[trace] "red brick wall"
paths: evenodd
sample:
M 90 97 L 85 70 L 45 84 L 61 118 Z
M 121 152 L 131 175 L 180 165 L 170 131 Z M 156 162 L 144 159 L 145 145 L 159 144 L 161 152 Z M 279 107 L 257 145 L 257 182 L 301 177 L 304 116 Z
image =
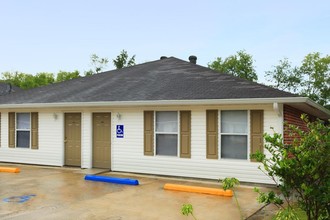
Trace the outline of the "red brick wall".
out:
M 301 116 L 304 112 L 294 108 L 287 105 L 284 105 L 283 109 L 284 121 L 285 122 L 288 124 L 295 125 L 306 131 L 307 129 L 307 128 L 306 124 L 302 121 Z M 289 136 L 288 125 L 284 125 L 284 130 L 283 128 L 284 134 L 284 144 L 288 144 L 292 143 L 292 142 L 295 137 L 293 136 L 291 137 Z M 311 118 L 313 117 L 309 116 L 311 120 L 313 119 Z

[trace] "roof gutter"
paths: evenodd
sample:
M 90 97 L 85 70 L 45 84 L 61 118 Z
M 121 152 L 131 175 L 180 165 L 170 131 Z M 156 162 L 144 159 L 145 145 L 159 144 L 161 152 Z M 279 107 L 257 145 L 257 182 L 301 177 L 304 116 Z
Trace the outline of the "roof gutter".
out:
M 305 97 L 289 97 L 287 98 L 255 98 L 233 99 L 212 99 L 190 100 L 164 100 L 132 101 L 111 101 L 89 102 L 70 102 L 48 103 L 35 103 L 13 104 L 0 104 L 0 109 L 17 108 L 39 108 L 62 107 L 111 107 L 134 106 L 149 106 L 180 105 L 203 105 L 234 104 L 267 104 L 276 102 L 279 103 L 301 103 L 308 102 L 309 99 Z M 311 101 L 310 102 L 315 104 L 314 107 L 323 107 Z
M 328 114 L 329 116 L 330 114 L 330 110 L 318 104 L 311 100 L 312 99 L 307 98 L 306 103 L 311 106 L 315 108 Z

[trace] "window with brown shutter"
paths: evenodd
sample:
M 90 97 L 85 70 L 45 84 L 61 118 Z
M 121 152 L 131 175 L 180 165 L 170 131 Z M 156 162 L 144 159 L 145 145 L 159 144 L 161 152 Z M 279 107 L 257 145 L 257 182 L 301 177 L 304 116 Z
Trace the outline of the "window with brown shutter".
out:
M 1 112 L 0 114 L 0 148 L 1 146 Z
M 180 111 L 180 157 L 183 158 L 191 158 L 191 111 Z
M 263 134 L 264 114 L 263 110 L 250 110 L 250 134 L 248 134 L 248 115 L 246 110 L 227 110 L 221 111 L 221 129 L 218 133 L 218 110 L 206 110 L 206 140 L 207 138 L 206 149 L 207 153 L 206 155 L 208 159 L 218 159 L 218 134 L 221 140 L 220 146 L 221 152 L 221 158 L 237 159 L 241 159 L 245 160 L 248 159 L 247 151 L 248 147 L 248 136 L 250 136 L 250 153 L 255 153 L 258 151 L 263 152 Z
M 178 111 L 144 111 L 144 155 L 150 156 L 159 155 L 174 156 L 178 157 L 178 139 L 180 134 L 180 146 L 179 153 L 181 158 L 191 158 L 191 111 L 180 111 L 180 128 L 178 128 Z M 157 140 L 155 145 L 154 140 Z
M 15 117 L 16 123 L 16 148 L 30 148 L 31 142 L 31 114 L 29 113 L 23 112 L 25 113 L 16 113 L 16 119 Z
M 206 157 L 209 159 L 218 159 L 218 110 L 207 110 L 206 113 L 206 128 L 207 126 L 206 133 L 207 137 L 206 144 Z
M 263 144 L 263 128 L 264 114 L 263 110 L 251 110 L 250 115 L 251 119 L 250 137 L 251 142 L 250 151 L 251 154 L 255 153 L 258 151 L 263 152 L 264 147 Z M 256 161 L 251 159 L 251 161 L 255 162 Z
M 38 136 L 38 114 L 37 112 L 29 113 L 21 113 L 9 112 L 8 115 L 8 146 L 11 148 L 25 148 L 38 149 L 38 143 L 39 145 Z

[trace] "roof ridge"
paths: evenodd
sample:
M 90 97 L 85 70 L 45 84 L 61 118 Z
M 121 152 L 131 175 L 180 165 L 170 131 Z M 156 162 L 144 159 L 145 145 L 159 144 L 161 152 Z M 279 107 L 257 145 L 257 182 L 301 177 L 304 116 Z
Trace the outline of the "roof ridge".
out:
M 200 65 L 171 56 L 165 59 L 159 59 L 120 69 L 115 69 L 99 73 L 89 76 L 81 76 L 77 78 L 47 85 L 27 90 L 21 93 L 13 94 L 0 98 L 1 105 L 9 104 L 40 103 L 80 102 L 119 101 L 158 100 L 191 100 L 214 99 L 266 98 L 285 97 L 296 97 L 296 95 L 255 82 L 240 78 L 226 73 L 222 73 Z

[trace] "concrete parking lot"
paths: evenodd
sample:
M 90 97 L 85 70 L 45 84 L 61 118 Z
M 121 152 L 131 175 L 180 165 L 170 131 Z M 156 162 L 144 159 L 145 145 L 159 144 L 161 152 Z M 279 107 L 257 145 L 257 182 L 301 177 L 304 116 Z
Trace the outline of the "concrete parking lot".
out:
M 216 181 L 211 181 L 153 176 L 113 172 L 101 173 L 103 175 L 139 179 L 140 186 L 122 185 L 84 180 L 85 174 L 95 174 L 104 171 L 96 169 L 64 168 L 1 163 L 0 166 L 21 168 L 21 173 L 8 173 L 0 172 L 0 219 L 106 219 L 116 220 L 145 219 L 194 219 L 190 216 L 186 217 L 181 214 L 181 205 L 191 203 L 194 208 L 194 213 L 198 220 L 240 219 L 240 215 L 233 198 L 200 194 L 170 191 L 163 190 L 164 183 L 172 183 L 203 186 L 208 187 L 221 187 Z M 244 217 L 248 217 L 262 206 L 256 202 L 256 194 L 251 186 L 241 184 L 236 191 Z

